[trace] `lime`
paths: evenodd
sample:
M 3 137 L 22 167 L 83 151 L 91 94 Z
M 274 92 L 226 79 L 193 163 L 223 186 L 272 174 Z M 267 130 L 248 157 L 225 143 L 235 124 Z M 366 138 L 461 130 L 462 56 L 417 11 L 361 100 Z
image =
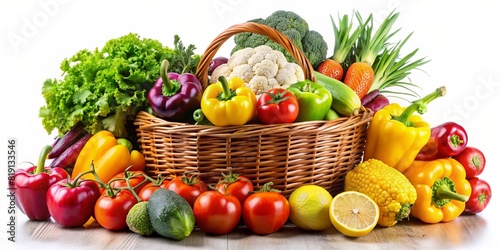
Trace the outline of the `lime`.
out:
M 329 218 L 329 208 L 333 197 L 327 190 L 322 187 L 315 185 L 305 185 L 298 188 L 291 193 L 289 197 L 290 211 L 290 215 L 289 217 L 290 221 L 302 229 L 315 231 L 324 230 L 332 225 Z

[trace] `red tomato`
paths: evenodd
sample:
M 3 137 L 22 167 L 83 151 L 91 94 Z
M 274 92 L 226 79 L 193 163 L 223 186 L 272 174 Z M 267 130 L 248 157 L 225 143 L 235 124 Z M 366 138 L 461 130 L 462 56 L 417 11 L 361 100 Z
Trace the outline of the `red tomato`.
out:
M 254 193 L 248 197 L 243 205 L 242 211 L 243 219 L 248 228 L 253 232 L 260 235 L 264 235 L 273 233 L 280 229 L 287 221 L 290 213 L 290 207 L 287 199 L 281 194 L 270 189 L 267 183 L 260 191 Z
M 240 202 L 240 204 L 243 204 L 245 200 L 254 190 L 253 184 L 247 177 L 241 176 L 237 174 L 232 173 L 230 168 L 228 175 L 223 175 L 223 179 L 217 183 L 216 187 L 221 193 L 235 196 Z
M 126 217 L 129 211 L 138 201 L 135 197 L 130 190 L 125 189 L 120 191 L 116 194 L 110 197 L 106 189 L 97 201 L 94 210 L 94 217 L 97 222 L 103 227 L 109 230 L 119 230 L 127 228 Z
M 279 88 L 274 88 L 269 91 L 262 94 L 259 98 L 257 102 L 257 115 L 260 121 L 265 124 L 290 123 L 294 122 L 298 116 L 299 110 L 299 104 L 297 99 L 293 93 L 287 90 Z
M 154 182 L 150 182 L 145 185 L 138 194 L 139 198 L 143 201 L 148 201 L 150 197 L 157 189 L 162 188 L 167 189 L 167 185 L 169 184 L 170 180 L 162 178 L 160 178 Z
M 144 186 L 148 183 L 146 180 L 146 173 L 142 171 L 125 171 L 128 173 L 123 172 L 116 175 L 109 182 L 111 187 L 116 188 L 126 188 L 127 184 L 125 180 L 126 174 L 129 178 L 130 187 L 134 188 L 134 189 L 136 193 L 139 193 Z
M 201 193 L 206 192 L 207 188 L 206 184 L 194 175 L 189 175 L 185 174 L 182 176 L 178 176 L 173 179 L 167 184 L 166 189 L 173 191 L 180 195 L 182 197 L 193 207 L 195 201 Z
M 194 204 L 193 210 L 197 226 L 206 233 L 220 235 L 230 233 L 237 225 L 241 216 L 241 205 L 235 196 L 226 195 L 214 190 L 210 190 L 203 193 L 197 198 Z

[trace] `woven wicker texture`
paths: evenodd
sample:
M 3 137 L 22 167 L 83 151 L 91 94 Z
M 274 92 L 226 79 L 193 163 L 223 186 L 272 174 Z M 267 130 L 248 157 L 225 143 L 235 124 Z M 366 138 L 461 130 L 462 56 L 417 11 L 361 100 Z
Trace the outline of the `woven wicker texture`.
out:
M 335 194 L 343 190 L 345 174 L 361 161 L 362 157 L 368 124 L 373 115 L 372 111 L 363 109 L 359 114 L 330 121 L 314 121 L 272 125 L 250 124 L 239 126 L 220 127 L 169 122 L 143 111 L 138 113 L 135 122 L 139 144 L 146 158 L 146 172 L 153 177 L 159 174 L 166 176 L 182 175 L 186 171 L 196 172 L 202 180 L 209 184 L 215 184 L 221 177 L 221 173 L 227 173 L 229 166 L 235 172 L 251 179 L 256 189 L 271 181 L 274 188 L 280 189 L 286 197 L 295 189 L 305 184 L 316 184 Z M 254 23 L 245 23 L 232 26 L 215 38 L 203 55 L 196 74 L 205 88 L 208 83 L 208 65 L 222 44 L 231 36 L 240 32 L 252 32 L 265 35 L 284 46 L 292 54 L 303 69 L 307 79 L 315 80 L 312 67 L 301 51 L 285 36 L 270 27 Z

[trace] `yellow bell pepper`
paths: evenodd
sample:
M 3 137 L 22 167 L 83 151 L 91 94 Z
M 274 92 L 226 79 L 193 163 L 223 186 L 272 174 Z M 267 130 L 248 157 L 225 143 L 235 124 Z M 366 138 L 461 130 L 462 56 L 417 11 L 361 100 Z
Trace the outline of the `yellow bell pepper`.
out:
M 124 139 L 117 139 L 110 131 L 103 130 L 93 135 L 85 145 L 81 151 L 75 163 L 71 178 L 75 178 L 78 174 L 92 170 L 91 169 L 91 164 L 93 164 L 95 171 L 99 178 L 103 183 L 107 183 L 111 178 L 117 174 L 125 171 L 128 167 L 133 166 L 134 162 L 131 159 L 131 143 Z M 95 175 L 88 173 L 81 178 L 91 179 L 95 180 Z
M 414 186 L 417 192 L 417 198 L 411 211 L 411 215 L 427 223 L 434 223 L 451 221 L 458 217 L 464 210 L 472 190 L 470 184 L 466 178 L 466 173 L 464 168 L 459 162 L 452 158 L 443 158 L 431 161 L 414 161 L 412 165 L 403 173 Z
M 405 108 L 396 103 L 392 103 L 386 106 L 382 109 L 376 112 L 368 128 L 364 154 L 364 161 L 373 158 L 378 159 L 401 172 L 404 172 L 412 163 L 422 147 L 427 143 L 431 135 L 431 129 L 428 123 L 424 121 L 417 115 L 413 115 L 415 111 L 422 114 L 426 111 L 426 107 L 428 103 L 437 98 L 444 95 L 446 91 L 445 87 L 440 87 L 435 91 L 419 100 L 411 102 L 413 103 Z
M 204 115 L 213 125 L 218 126 L 240 125 L 244 125 L 255 116 L 257 99 L 253 91 L 249 88 L 245 87 L 245 83 L 242 79 L 235 77 L 231 78 L 228 82 L 224 77 L 218 77 L 219 81 L 208 86 L 203 93 L 201 103 L 201 109 Z

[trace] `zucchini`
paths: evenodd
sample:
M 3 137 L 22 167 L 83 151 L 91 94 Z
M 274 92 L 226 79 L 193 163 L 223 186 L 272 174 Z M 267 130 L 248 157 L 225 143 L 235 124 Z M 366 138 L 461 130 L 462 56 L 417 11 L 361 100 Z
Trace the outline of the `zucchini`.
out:
M 332 95 L 333 100 L 332 103 L 331 108 L 335 111 L 342 116 L 349 116 L 358 114 L 359 110 L 361 107 L 361 100 L 354 90 L 340 81 L 333 78 L 327 76 L 316 71 L 314 71 L 316 78 L 316 82 L 322 85 L 329 90 Z

